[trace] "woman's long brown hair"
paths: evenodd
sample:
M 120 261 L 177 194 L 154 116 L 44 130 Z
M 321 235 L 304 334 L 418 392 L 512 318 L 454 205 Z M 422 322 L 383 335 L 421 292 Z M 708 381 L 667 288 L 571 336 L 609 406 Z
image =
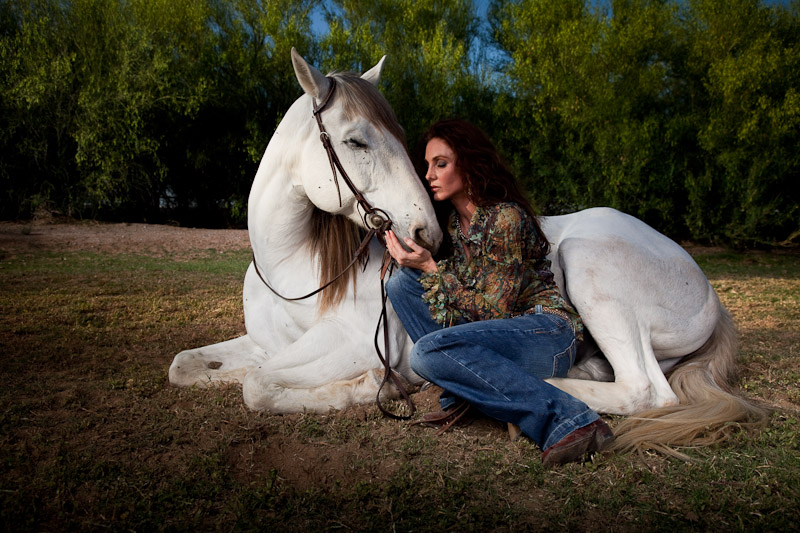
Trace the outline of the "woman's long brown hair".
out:
M 550 245 L 539 224 L 537 215 L 534 211 L 527 197 L 520 188 L 513 174 L 490 139 L 481 129 L 469 122 L 459 119 L 446 119 L 433 124 L 420 140 L 418 171 L 423 175 L 428 166 L 424 160 L 425 147 L 430 140 L 437 138 L 446 142 L 456 155 L 455 164 L 465 182 L 467 192 L 472 202 L 477 206 L 485 207 L 502 202 L 514 202 L 521 206 L 531 217 L 535 225 L 537 236 L 536 246 L 542 251 L 542 255 L 549 253 Z M 446 218 L 440 218 L 440 223 L 444 229 L 447 223 Z M 437 206 L 437 214 L 441 215 L 445 211 Z M 448 214 L 451 210 L 448 202 L 446 210 Z

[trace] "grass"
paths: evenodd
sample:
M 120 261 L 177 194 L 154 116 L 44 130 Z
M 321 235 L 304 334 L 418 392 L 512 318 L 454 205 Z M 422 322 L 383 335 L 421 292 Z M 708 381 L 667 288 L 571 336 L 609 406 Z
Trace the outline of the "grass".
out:
M 386 419 L 371 405 L 320 415 L 271 416 L 246 410 L 236 385 L 207 390 L 170 388 L 166 372 L 175 352 L 242 335 L 241 282 L 250 254 L 207 251 L 160 257 L 45 252 L 4 256 L 0 262 L 0 446 L 0 525 L 5 530 L 329 530 L 470 531 L 565 530 L 668 531 L 683 530 L 782 531 L 796 529 L 800 514 L 800 262 L 797 255 L 699 250 L 692 250 L 741 328 L 741 387 L 751 398 L 776 408 L 770 427 L 758 434 L 741 433 L 718 447 L 685 450 L 695 461 L 684 462 L 655 454 L 594 456 L 589 463 L 544 470 L 537 447 L 525 440 L 510 443 L 499 424 L 483 419 L 438 438 L 424 428 Z M 434 401 L 420 393 L 421 405 Z

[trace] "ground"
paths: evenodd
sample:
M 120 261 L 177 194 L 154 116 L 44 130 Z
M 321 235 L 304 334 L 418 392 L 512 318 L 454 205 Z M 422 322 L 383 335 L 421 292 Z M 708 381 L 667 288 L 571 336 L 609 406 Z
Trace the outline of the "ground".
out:
M 71 223 L 55 223 L 51 220 L 46 222 L 22 223 L 0 222 L 0 250 L 19 253 L 40 250 L 62 250 L 104 253 L 140 253 L 152 255 L 165 255 L 198 250 L 212 249 L 223 251 L 246 250 L 250 245 L 247 231 L 225 229 L 219 230 L 175 227 L 162 225 L 117 223 L 109 224 L 95 222 Z
M 595 455 L 590 462 L 544 471 L 538 448 L 526 439 L 510 442 L 504 425 L 482 417 L 437 438 L 429 427 L 384 418 L 373 403 L 320 415 L 299 414 L 278 416 L 246 410 L 237 385 L 204 390 L 170 387 L 166 369 L 176 352 L 244 334 L 240 284 L 250 256 L 246 230 L 206 230 L 142 224 L 60 223 L 51 219 L 28 223 L 0 222 L 0 380 L 5 384 L 0 391 L 0 521 L 10 530 L 115 529 L 288 530 L 351 529 L 374 530 L 588 530 L 615 523 L 615 531 L 705 529 L 778 530 L 800 520 L 798 469 L 800 394 L 800 271 L 797 253 L 742 253 L 698 247 L 689 248 L 740 327 L 742 376 L 737 385 L 750 399 L 776 410 L 767 431 L 738 433 L 723 446 L 686 450 L 695 460 L 687 463 L 657 453 Z M 413 395 L 419 414 L 436 409 L 439 390 L 434 387 Z
M 219 253 L 245 251 L 251 249 L 247 230 L 225 229 L 203 229 L 144 224 L 83 222 L 58 223 L 56 220 L 31 223 L 0 222 L 0 250 L 10 255 L 47 251 L 58 253 L 59 251 L 122 254 L 141 254 L 157 257 L 178 257 L 188 259 L 205 254 L 208 249 Z M 312 443 L 299 445 L 295 434 L 287 434 L 280 438 L 270 437 L 268 447 L 255 447 L 250 444 L 233 445 L 233 453 L 243 454 L 234 462 L 239 477 L 246 479 L 262 478 L 275 469 L 296 487 L 305 489 L 322 484 L 327 480 L 346 478 L 352 462 L 365 452 L 363 445 L 357 442 L 341 442 L 334 447 Z M 364 421 L 371 417 L 386 423 L 375 424 L 371 431 L 374 439 L 391 441 L 402 437 L 405 430 L 424 431 L 420 426 L 411 429 L 404 424 L 381 419 L 375 405 L 355 407 L 342 412 L 330 413 L 333 421 Z M 474 420 L 470 430 L 476 438 L 503 440 L 507 438 L 504 425 L 487 419 Z M 424 413 L 436 408 L 440 388 L 433 387 L 413 395 L 417 410 Z M 306 423 L 313 424 L 313 417 L 299 414 L 280 417 L 285 424 L 301 426 Z M 388 457 L 386 466 L 397 467 Z M 232 387 L 234 395 L 238 394 L 237 387 Z

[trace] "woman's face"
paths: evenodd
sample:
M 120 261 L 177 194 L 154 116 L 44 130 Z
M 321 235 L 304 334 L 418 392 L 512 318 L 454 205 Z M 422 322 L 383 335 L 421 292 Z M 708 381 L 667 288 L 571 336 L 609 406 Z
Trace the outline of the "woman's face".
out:
M 425 177 L 429 184 L 433 193 L 433 199 L 437 201 L 449 200 L 453 202 L 467 199 L 465 184 L 460 172 L 455 165 L 456 155 L 445 141 L 439 138 L 433 138 L 427 143 L 425 157 L 428 168 Z

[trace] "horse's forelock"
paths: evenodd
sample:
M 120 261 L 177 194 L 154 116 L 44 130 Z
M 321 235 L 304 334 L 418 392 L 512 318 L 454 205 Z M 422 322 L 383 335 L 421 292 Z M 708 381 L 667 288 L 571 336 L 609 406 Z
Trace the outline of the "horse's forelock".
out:
M 406 146 L 405 133 L 398 121 L 391 107 L 381 93 L 371 83 L 352 73 L 335 73 L 330 75 L 336 79 L 338 96 L 341 100 L 344 113 L 350 120 L 359 116 L 365 118 L 375 125 L 387 131 Z

